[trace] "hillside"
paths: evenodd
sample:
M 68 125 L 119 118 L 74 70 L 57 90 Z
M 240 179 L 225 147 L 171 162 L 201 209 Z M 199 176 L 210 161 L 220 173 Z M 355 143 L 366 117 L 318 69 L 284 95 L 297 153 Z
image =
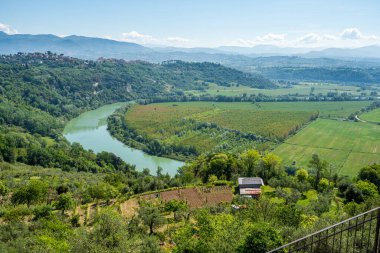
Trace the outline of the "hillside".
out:
M 43 111 L 41 115 L 68 118 L 72 117 L 87 109 L 95 108 L 108 103 L 161 96 L 174 96 L 180 91 L 194 89 L 206 89 L 209 81 L 224 86 L 235 84 L 247 85 L 253 87 L 265 87 L 270 88 L 275 87 L 272 82 L 257 75 L 251 75 L 216 64 L 208 63 L 193 63 L 173 62 L 165 64 L 153 64 L 142 62 L 127 62 L 120 60 L 111 60 L 87 61 L 49 53 L 43 54 L 38 53 L 34 54 L 22 54 L 0 57 L 0 96 L 1 102 L 0 109 L 2 122 L 17 125 L 31 129 L 34 121 L 35 114 L 23 113 L 27 111 Z M 45 130 L 35 130 L 41 134 L 47 134 Z

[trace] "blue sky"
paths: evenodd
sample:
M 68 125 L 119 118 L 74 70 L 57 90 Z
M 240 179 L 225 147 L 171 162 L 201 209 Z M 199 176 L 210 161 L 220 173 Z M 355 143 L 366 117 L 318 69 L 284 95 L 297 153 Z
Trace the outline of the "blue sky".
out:
M 0 0 L 0 30 L 10 33 L 53 34 L 63 36 L 72 34 L 89 36 L 102 37 L 151 45 L 185 46 L 185 47 L 204 46 L 211 47 L 225 45 L 252 46 L 259 44 L 270 44 L 280 46 L 311 47 L 325 47 L 330 46 L 353 47 L 380 43 L 380 0 L 374 0 L 132 0 Z

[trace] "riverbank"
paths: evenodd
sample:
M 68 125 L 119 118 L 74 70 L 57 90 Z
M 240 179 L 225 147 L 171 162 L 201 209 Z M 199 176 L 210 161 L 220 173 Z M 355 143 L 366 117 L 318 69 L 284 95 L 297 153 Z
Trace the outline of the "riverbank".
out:
M 141 171 L 146 168 L 149 169 L 151 174 L 154 174 L 159 166 L 163 169 L 162 173 L 167 173 L 172 176 L 176 174 L 178 168 L 184 165 L 184 163 L 176 160 L 149 155 L 140 150 L 129 147 L 111 136 L 107 129 L 107 118 L 117 109 L 127 104 L 128 103 L 113 103 L 115 104 L 106 105 L 94 110 L 88 111 L 69 121 L 66 125 L 63 132 L 64 137 L 70 142 L 72 143 L 76 142 L 80 144 L 86 149 L 92 150 L 96 153 L 104 151 L 111 152 L 120 157 L 124 161 L 130 164 L 135 165 L 137 170 Z

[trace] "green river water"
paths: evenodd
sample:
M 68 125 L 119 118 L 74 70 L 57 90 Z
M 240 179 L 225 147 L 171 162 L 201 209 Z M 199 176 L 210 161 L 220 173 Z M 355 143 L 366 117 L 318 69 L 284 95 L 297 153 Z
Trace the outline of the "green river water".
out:
M 107 105 L 91 111 L 86 112 L 71 120 L 65 127 L 63 134 L 71 143 L 76 142 L 81 144 L 85 149 L 92 150 L 97 153 L 104 151 L 111 152 L 118 156 L 128 163 L 136 166 L 136 169 L 140 171 L 147 167 L 150 170 L 151 174 L 155 174 L 158 166 L 163 167 L 163 173 L 168 173 L 173 176 L 179 167 L 181 167 L 185 163 L 175 160 L 149 155 L 140 150 L 131 148 L 111 136 L 107 129 L 107 117 L 111 115 L 114 111 L 124 105 L 126 103 L 115 103 L 113 104 Z

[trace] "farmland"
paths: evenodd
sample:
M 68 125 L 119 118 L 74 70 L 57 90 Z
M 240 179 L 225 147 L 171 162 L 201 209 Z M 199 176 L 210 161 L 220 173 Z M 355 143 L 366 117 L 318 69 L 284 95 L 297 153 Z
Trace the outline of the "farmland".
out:
M 290 164 L 295 160 L 297 166 L 306 166 L 313 153 L 316 153 L 331 164 L 333 170 L 342 175 L 354 176 L 361 167 L 365 164 L 380 163 L 380 126 L 373 124 L 358 122 L 344 122 L 333 120 L 323 119 L 320 119 L 310 124 L 304 129 L 286 141 L 274 150 L 274 153 L 283 158 L 285 164 Z
M 135 131 L 137 135 L 142 136 L 146 139 L 157 140 L 166 145 L 194 146 L 198 153 L 209 151 L 233 150 L 240 151 L 246 148 L 253 147 L 264 150 L 273 146 L 275 142 L 283 140 L 300 129 L 310 121 L 318 116 L 325 118 L 347 118 L 351 113 L 359 110 L 371 102 L 274 102 L 252 103 L 227 103 L 195 102 L 165 103 L 133 106 L 125 114 L 126 127 Z M 241 134 L 254 134 L 255 138 L 242 138 Z
M 326 95 L 329 93 L 335 93 L 340 94 L 345 93 L 350 94 L 354 96 L 358 96 L 364 94 L 369 96 L 371 91 L 375 91 L 379 92 L 379 88 L 375 86 L 363 90 L 356 86 L 348 85 L 342 85 L 326 83 L 320 83 L 303 82 L 287 87 L 286 86 L 275 89 L 260 89 L 239 85 L 241 86 L 219 86 L 215 84 L 209 84 L 209 88 L 204 91 L 188 91 L 185 93 L 197 95 L 206 94 L 214 95 L 235 96 L 243 95 L 244 94 L 251 95 L 255 94 L 256 95 L 261 94 L 269 96 L 294 95 L 301 97 L 304 96 L 308 96 L 311 94 L 319 94 Z
M 360 119 L 370 122 L 373 122 L 380 123 L 380 108 L 373 110 L 369 112 L 365 113 L 361 115 L 360 114 Z

